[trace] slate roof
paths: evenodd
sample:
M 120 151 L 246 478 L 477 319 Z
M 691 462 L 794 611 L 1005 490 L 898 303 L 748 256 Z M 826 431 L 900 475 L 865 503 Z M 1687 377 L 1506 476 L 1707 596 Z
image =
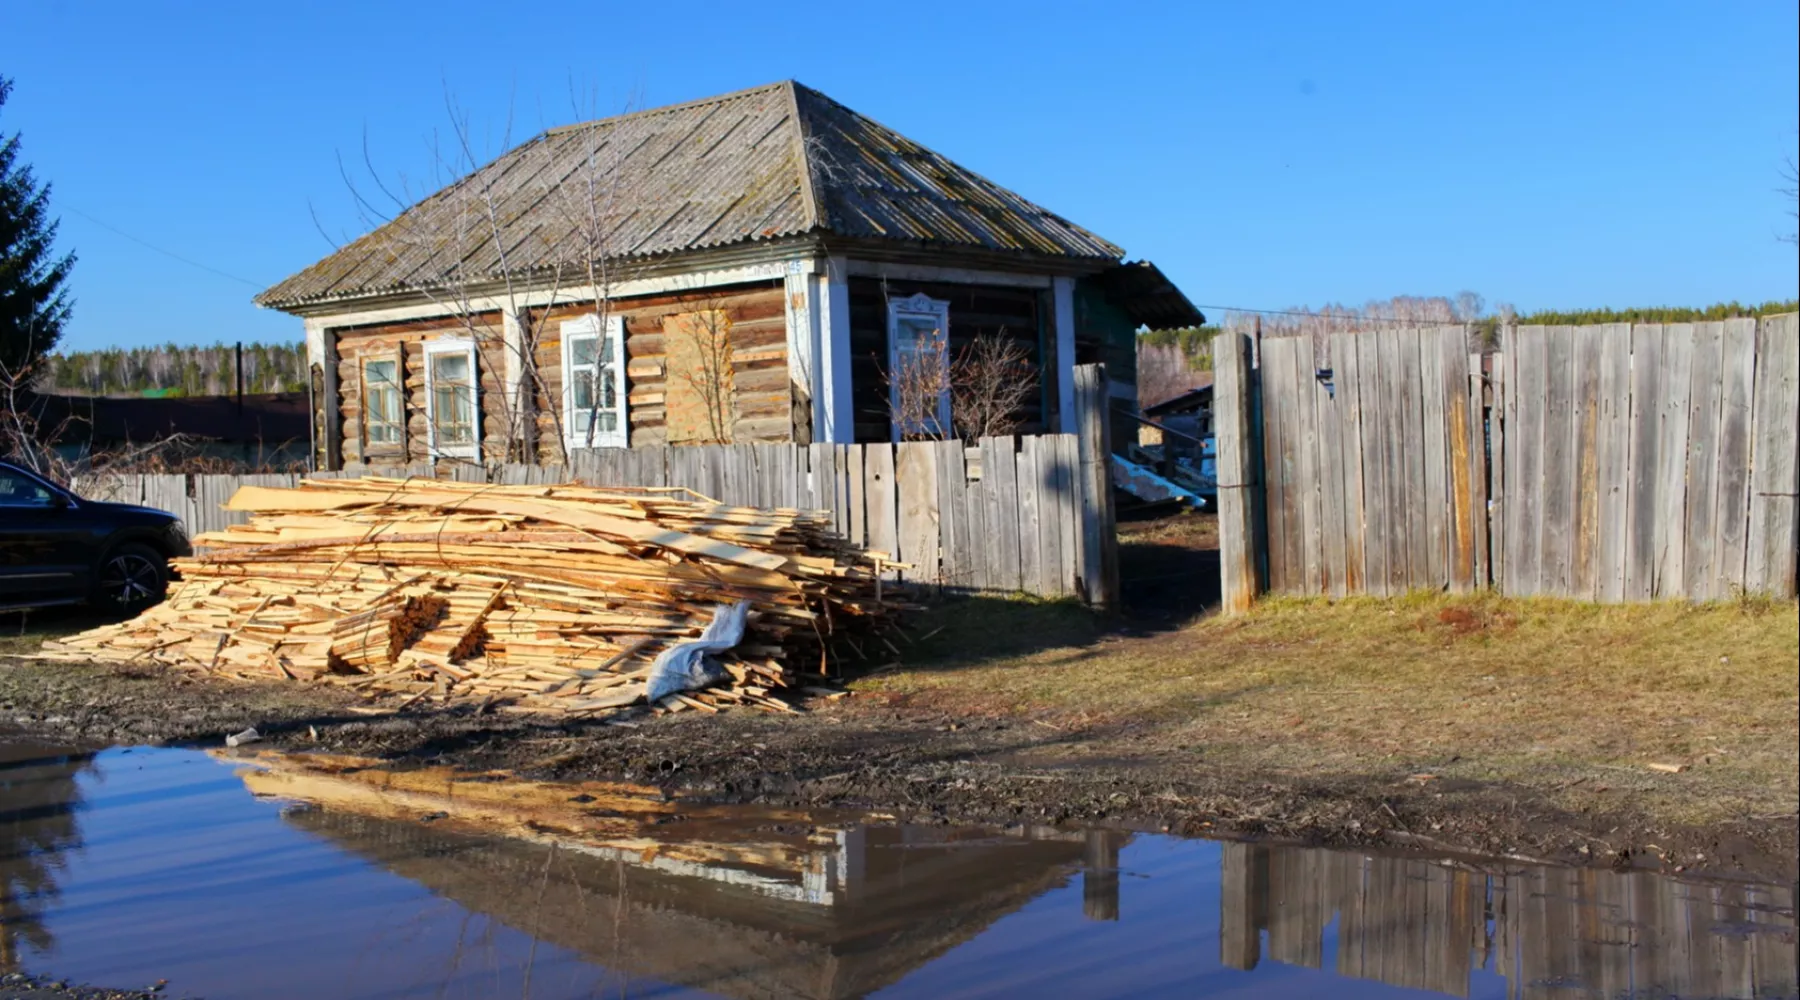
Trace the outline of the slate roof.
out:
M 603 219 L 605 256 L 627 260 L 814 233 L 1057 258 L 1117 262 L 1122 249 L 799 83 L 786 81 L 728 95 L 548 130 L 404 211 L 399 217 L 256 296 L 259 305 L 288 309 L 321 302 L 429 286 L 454 273 L 475 281 L 575 264 L 587 256 L 579 220 Z M 506 267 L 494 240 L 482 238 L 486 207 L 491 203 L 504 238 Z

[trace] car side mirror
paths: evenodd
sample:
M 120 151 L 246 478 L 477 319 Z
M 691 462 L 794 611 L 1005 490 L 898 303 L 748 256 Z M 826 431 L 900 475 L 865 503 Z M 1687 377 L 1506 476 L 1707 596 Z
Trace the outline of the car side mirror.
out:
M 56 509 L 67 509 L 72 506 L 72 502 L 67 495 L 60 493 L 53 493 L 50 506 Z

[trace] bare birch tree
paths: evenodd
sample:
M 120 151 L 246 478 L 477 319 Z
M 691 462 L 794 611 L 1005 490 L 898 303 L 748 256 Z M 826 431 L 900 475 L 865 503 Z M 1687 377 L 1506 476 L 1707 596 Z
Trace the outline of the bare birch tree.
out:
M 620 280 L 626 248 L 613 245 L 620 220 L 620 163 L 637 144 L 628 140 L 637 127 L 629 118 L 602 129 L 589 124 L 548 131 L 522 153 L 522 170 L 483 172 L 491 156 L 476 138 L 466 114 L 447 97 L 448 137 L 436 136 L 430 144 L 431 170 L 425 183 L 383 183 L 365 147 L 363 162 L 373 186 L 371 193 L 343 172 L 362 225 L 379 233 L 390 263 L 417 262 L 400 284 L 444 309 L 476 346 L 478 364 L 485 372 L 516 372 L 516 383 L 485 397 L 498 400 L 504 437 L 495 451 L 505 460 L 534 461 L 539 457 L 539 414 L 549 416 L 558 460 L 567 463 L 569 438 L 558 396 L 538 363 L 559 303 L 574 303 L 593 316 L 604 340 L 610 319 L 613 287 Z M 585 445 L 592 447 L 602 396 L 595 392 L 586 424 Z M 498 143 L 501 154 L 512 147 L 510 119 Z M 521 218 L 535 211 L 537 224 L 514 231 Z M 483 394 L 478 374 L 472 392 Z

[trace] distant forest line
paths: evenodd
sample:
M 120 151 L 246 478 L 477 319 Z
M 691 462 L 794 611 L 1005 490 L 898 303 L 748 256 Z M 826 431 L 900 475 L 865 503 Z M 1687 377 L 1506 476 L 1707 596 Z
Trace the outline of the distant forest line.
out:
M 56 353 L 44 357 L 37 387 L 40 392 L 89 395 L 152 394 L 176 396 L 226 395 L 236 392 L 236 345 L 230 344 L 186 347 L 172 344 L 150 347 L 120 348 Z M 243 343 L 244 391 L 248 394 L 305 391 L 307 362 L 303 343 Z

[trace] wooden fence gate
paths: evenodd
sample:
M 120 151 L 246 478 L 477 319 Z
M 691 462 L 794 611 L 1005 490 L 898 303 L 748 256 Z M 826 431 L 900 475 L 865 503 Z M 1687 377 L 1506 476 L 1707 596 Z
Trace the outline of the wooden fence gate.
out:
M 1710 323 L 1508 328 L 1495 353 L 1475 353 L 1467 326 L 1388 329 L 1311 338 L 1267 338 L 1254 368 L 1247 337 L 1223 336 L 1216 350 L 1223 583 L 1227 610 L 1244 610 L 1258 591 L 1336 596 L 1493 587 L 1509 595 L 1552 595 L 1611 602 L 1674 598 L 1715 601 L 1741 593 L 1795 594 L 1797 429 L 1800 410 L 1800 331 L 1793 314 Z

